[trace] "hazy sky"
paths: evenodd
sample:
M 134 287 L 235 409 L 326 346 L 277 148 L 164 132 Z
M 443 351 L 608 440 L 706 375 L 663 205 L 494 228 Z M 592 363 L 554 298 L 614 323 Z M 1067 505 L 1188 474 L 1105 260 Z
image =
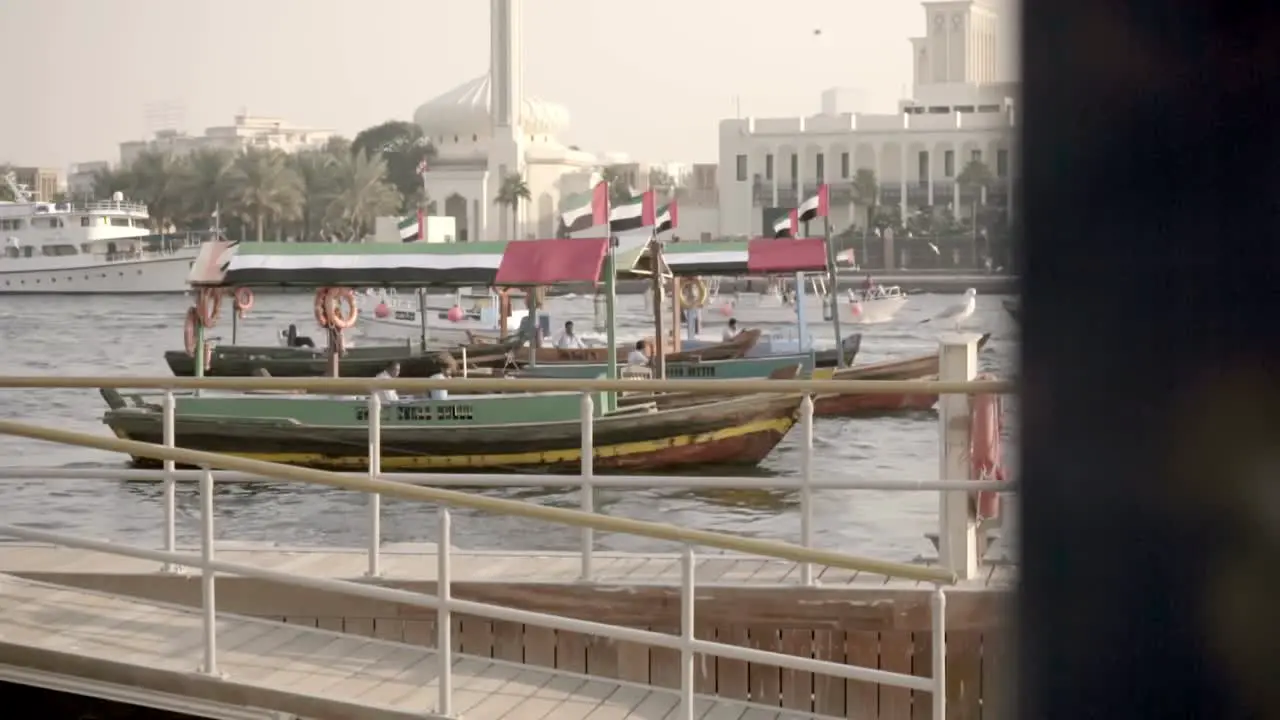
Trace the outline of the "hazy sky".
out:
M 240 109 L 314 127 L 333 128 L 348 135 L 388 118 L 410 119 L 416 106 L 488 70 L 488 0 L 0 0 L 0 28 L 4 28 L 4 100 L 0 113 L 0 161 L 58 167 L 98 159 L 119 161 L 118 144 L 172 124 L 197 135 L 207 126 L 228 124 Z M 909 37 L 924 32 L 924 11 L 916 0 L 649 0 L 639 3 L 598 0 L 524 0 L 525 93 L 565 104 L 573 117 L 564 141 L 597 151 L 620 151 L 647 161 L 715 161 L 717 121 L 734 116 L 739 98 L 742 115 L 789 116 L 818 112 L 820 91 L 831 86 L 862 87 L 887 110 L 910 82 Z M 1012 32 L 1001 38 L 1002 64 L 1010 68 Z

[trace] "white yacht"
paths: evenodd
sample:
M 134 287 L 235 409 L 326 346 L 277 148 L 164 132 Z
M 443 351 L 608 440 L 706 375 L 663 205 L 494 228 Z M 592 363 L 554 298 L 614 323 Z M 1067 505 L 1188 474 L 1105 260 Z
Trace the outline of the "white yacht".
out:
M 199 250 L 199 240 L 150 235 L 149 217 L 146 205 L 127 201 L 117 192 L 112 200 L 80 204 L 33 201 L 30 193 L 9 174 L 0 183 L 8 186 L 16 201 L 0 201 L 0 294 L 186 293 L 188 272 Z

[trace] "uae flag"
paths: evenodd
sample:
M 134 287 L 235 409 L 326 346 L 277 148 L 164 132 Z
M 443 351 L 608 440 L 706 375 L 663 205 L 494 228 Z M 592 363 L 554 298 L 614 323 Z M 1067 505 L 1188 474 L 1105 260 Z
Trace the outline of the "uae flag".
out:
M 796 237 L 798 229 L 798 210 L 792 209 L 775 221 L 773 225 L 773 236 L 775 239 L 784 238 L 792 238 Z
M 653 191 L 649 190 L 625 200 L 610 208 L 609 215 L 609 225 L 611 233 L 618 233 L 656 225 L 655 196 Z
M 561 214 L 561 236 L 568 237 L 573 233 L 587 230 L 593 226 L 593 192 L 588 192 L 568 197 L 563 206 L 565 208 Z
M 678 225 L 678 213 L 676 200 L 674 200 L 658 209 L 654 229 L 655 235 L 675 229 Z
M 807 223 L 818 217 L 827 217 L 829 213 L 829 187 L 826 183 L 819 185 L 817 194 L 803 202 L 797 209 L 799 223 Z

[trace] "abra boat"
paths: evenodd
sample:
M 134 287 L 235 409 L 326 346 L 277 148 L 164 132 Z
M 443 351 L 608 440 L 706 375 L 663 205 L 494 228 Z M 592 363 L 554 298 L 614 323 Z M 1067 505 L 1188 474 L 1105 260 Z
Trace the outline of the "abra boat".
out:
M 692 349 L 675 352 L 668 351 L 665 357 L 670 362 L 735 359 L 743 357 L 752 349 L 760 337 L 762 331 L 753 329 L 741 333 L 731 341 L 702 345 Z M 551 347 L 541 347 L 536 350 L 537 364 L 572 363 L 608 363 L 608 347 L 592 347 L 576 349 L 562 349 Z M 634 343 L 619 343 L 617 350 L 617 362 L 625 363 Z M 515 358 L 516 362 L 523 363 L 529 361 L 528 352 L 518 352 Z M 653 339 L 646 340 L 646 355 L 653 356 Z M 486 342 L 481 336 L 473 335 L 473 339 Z M 482 348 L 481 343 L 472 347 Z
M 393 362 L 399 362 L 402 377 L 429 377 L 456 363 L 478 366 L 501 366 L 506 364 L 508 355 L 524 344 L 525 340 L 518 335 L 501 344 L 432 349 L 423 349 L 415 344 L 355 347 L 347 349 L 341 359 L 341 373 L 349 377 L 373 377 Z M 273 346 L 216 345 L 211 352 L 211 360 L 203 370 L 206 377 L 241 377 L 253 375 L 262 369 L 274 377 L 318 377 L 328 374 L 329 362 L 326 348 L 304 348 Z M 195 366 L 194 357 L 181 350 L 164 352 L 165 361 L 176 377 L 194 376 Z
M 875 324 L 889 322 L 908 303 L 908 295 L 898 286 L 888 286 L 874 285 L 870 288 L 862 289 L 849 289 L 847 293 L 849 312 L 841 317 L 858 324 Z
M 935 394 L 879 394 L 857 393 L 819 395 L 814 398 L 814 412 L 817 417 L 861 417 L 892 412 L 929 410 L 936 405 L 939 396 Z M 936 377 L 939 371 L 939 358 L 936 352 L 908 358 L 854 366 L 847 368 L 815 372 L 815 377 L 827 377 L 840 380 L 916 380 Z M 978 350 L 982 349 L 990 339 L 990 332 L 978 339 Z
M 813 356 L 809 354 L 795 354 L 758 358 L 745 358 L 704 361 L 678 361 L 665 363 L 667 379 L 765 379 L 781 369 L 798 366 L 803 374 L 813 370 Z M 553 363 L 547 365 L 527 366 L 516 374 L 520 377 L 573 379 L 589 379 L 607 376 L 607 365 L 599 363 Z
M 580 393 L 518 394 L 454 395 L 443 399 L 411 398 L 386 406 L 382 412 L 381 468 L 390 471 L 472 471 L 575 472 L 581 463 Z M 368 469 L 367 397 L 261 394 L 182 396 L 175 398 L 176 444 L 181 447 L 307 467 L 337 470 Z M 597 471 L 642 471 L 705 465 L 755 465 L 766 457 L 794 425 L 802 397 L 765 394 L 666 408 L 655 402 L 630 404 L 608 413 L 600 412 L 603 402 L 596 403 L 594 466 Z M 110 407 L 102 419 L 118 437 L 152 443 L 162 443 L 162 406 L 135 396 L 131 406 L 116 391 L 102 391 Z M 156 466 L 156 461 L 134 457 L 135 466 Z

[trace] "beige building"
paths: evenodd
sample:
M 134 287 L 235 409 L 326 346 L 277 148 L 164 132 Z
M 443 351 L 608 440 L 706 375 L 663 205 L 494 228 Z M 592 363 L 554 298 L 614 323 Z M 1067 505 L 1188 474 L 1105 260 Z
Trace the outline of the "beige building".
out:
M 32 193 L 32 200 L 39 202 L 52 202 L 61 191 L 62 180 L 60 171 L 54 168 L 28 167 L 12 167 L 11 171 L 17 184 Z
M 276 149 L 291 153 L 306 149 L 321 148 L 338 133 L 334 130 L 313 128 L 295 125 L 278 118 L 254 116 L 243 113 L 236 116 L 232 125 L 206 128 L 204 135 L 196 136 L 173 130 L 159 131 L 152 139 L 120 143 L 120 158 L 122 166 L 129 166 L 141 153 L 151 150 L 160 150 L 182 155 L 204 148 L 224 149 L 236 152 L 249 148 Z

